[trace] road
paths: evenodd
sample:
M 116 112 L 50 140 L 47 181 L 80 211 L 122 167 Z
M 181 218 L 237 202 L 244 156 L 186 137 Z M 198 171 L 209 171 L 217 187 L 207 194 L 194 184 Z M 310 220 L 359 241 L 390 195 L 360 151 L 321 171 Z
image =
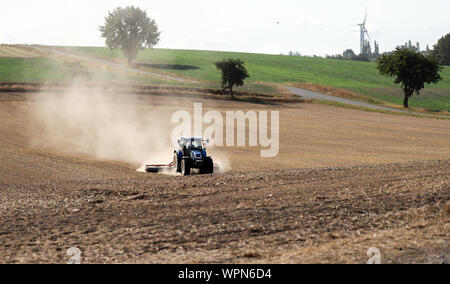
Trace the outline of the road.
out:
M 296 95 L 306 98 L 312 99 L 319 100 L 331 101 L 351 105 L 361 107 L 369 108 L 379 110 L 397 112 L 413 114 L 418 115 L 432 116 L 434 115 L 423 113 L 417 112 L 398 109 L 380 106 L 366 103 L 352 100 L 338 97 L 331 96 L 311 91 L 299 88 L 287 86 L 282 86 L 287 89 Z M 450 116 L 440 115 L 440 117 L 450 117 Z

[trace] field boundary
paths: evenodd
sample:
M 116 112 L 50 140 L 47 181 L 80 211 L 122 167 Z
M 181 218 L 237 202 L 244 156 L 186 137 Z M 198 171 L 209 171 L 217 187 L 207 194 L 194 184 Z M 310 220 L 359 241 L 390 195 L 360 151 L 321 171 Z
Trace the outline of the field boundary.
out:
M 130 94 L 139 94 L 175 96 L 204 97 L 222 100 L 227 100 L 247 102 L 263 104 L 292 103 L 301 103 L 306 101 L 298 96 L 291 95 L 286 92 L 282 95 L 273 95 L 262 93 L 256 93 L 235 91 L 233 97 L 230 97 L 227 91 L 212 89 L 188 87 L 184 87 L 160 85 L 139 85 L 103 84 L 83 83 L 79 88 L 101 89 L 107 92 L 118 92 Z M 56 92 L 71 88 L 73 84 L 55 83 L 22 83 L 0 82 L 0 93 L 12 93 L 19 92 L 28 93 L 51 92 Z
M 105 65 L 124 71 L 132 72 L 141 75 L 146 75 L 162 79 L 175 81 L 180 82 L 185 82 L 188 80 L 172 75 L 170 75 L 153 72 L 146 71 L 117 63 L 113 61 L 91 57 L 85 55 L 75 54 L 65 50 L 62 50 L 49 47 L 39 46 L 33 46 L 31 47 L 37 50 L 53 52 L 55 54 L 83 61 L 88 61 Z

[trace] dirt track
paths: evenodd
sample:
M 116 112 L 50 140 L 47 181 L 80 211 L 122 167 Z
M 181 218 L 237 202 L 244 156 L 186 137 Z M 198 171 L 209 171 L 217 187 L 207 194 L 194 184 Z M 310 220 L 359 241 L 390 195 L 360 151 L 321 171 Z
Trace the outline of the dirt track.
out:
M 66 250 L 70 247 L 80 247 L 84 262 L 273 262 L 277 263 L 320 262 L 342 262 L 365 263 L 367 248 L 375 246 L 381 250 L 383 262 L 450 262 L 448 205 L 450 195 L 450 121 L 389 115 L 307 104 L 283 105 L 259 105 L 247 103 L 204 100 L 204 108 L 221 110 L 280 109 L 281 150 L 277 159 L 260 159 L 258 150 L 253 148 L 215 149 L 216 154 L 228 157 L 232 166 L 232 172 L 210 176 L 186 177 L 142 174 L 135 171 L 137 165 L 116 161 L 102 161 L 97 158 L 44 147 L 30 142 L 44 135 L 41 124 L 29 115 L 35 101 L 34 94 L 0 94 L 0 213 L 2 217 L 0 231 L 0 262 L 50 262 L 63 263 L 67 262 Z M 144 96 L 139 98 L 144 112 L 146 108 L 166 113 L 179 109 L 172 99 Z

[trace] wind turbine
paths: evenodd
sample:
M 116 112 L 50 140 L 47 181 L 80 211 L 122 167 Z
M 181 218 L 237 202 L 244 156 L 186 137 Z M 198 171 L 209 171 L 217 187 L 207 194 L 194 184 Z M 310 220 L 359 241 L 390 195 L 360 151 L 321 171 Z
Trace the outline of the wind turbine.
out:
M 365 42 L 365 36 L 366 34 L 370 41 L 371 40 L 370 36 L 365 26 L 367 18 L 367 8 L 365 14 L 365 15 L 363 23 L 356 25 L 360 26 L 360 54 L 362 54 L 366 43 Z

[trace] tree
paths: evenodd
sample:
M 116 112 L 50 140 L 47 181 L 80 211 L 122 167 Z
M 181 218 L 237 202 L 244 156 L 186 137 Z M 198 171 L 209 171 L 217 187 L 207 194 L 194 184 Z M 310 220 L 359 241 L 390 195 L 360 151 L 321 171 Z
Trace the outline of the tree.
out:
M 441 65 L 445 65 L 450 66 L 450 33 L 443 37 L 442 37 L 434 47 L 434 50 L 432 51 L 432 55 L 438 60 Z
M 301 57 L 302 56 L 300 52 L 298 51 L 293 52 L 295 51 L 289 51 L 289 54 L 287 55 L 292 56 Z
M 409 98 L 415 93 L 419 95 L 425 84 L 436 83 L 441 80 L 440 72 L 442 68 L 434 57 L 426 56 L 421 53 L 408 48 L 397 48 L 392 54 L 386 54 L 379 58 L 377 67 L 381 74 L 387 76 L 396 77 L 395 82 L 397 84 L 401 84 L 404 94 L 404 107 L 409 108 Z
M 234 59 L 230 58 L 228 59 L 224 59 L 215 63 L 217 69 L 221 70 L 222 76 L 222 86 L 223 90 L 228 89 L 231 96 L 233 96 L 233 86 L 242 86 L 245 79 L 250 77 L 244 65 L 244 62 L 239 59 Z
M 375 59 L 379 58 L 380 54 L 379 47 L 379 43 L 378 45 L 377 41 L 374 41 L 374 49 L 373 58 Z
M 343 57 L 346 59 L 351 59 L 355 56 L 356 56 L 355 52 L 351 49 L 348 49 L 343 52 Z
M 145 11 L 133 6 L 130 6 L 125 8 L 116 8 L 113 12 L 109 12 L 107 17 L 105 19 L 105 25 L 100 27 L 101 36 L 106 38 L 105 42 L 108 47 L 112 49 L 121 49 L 128 60 L 129 65 L 132 60 L 136 58 L 139 50 L 155 46 L 159 41 L 160 32 L 154 20 L 150 19 Z
M 372 56 L 372 51 L 370 42 L 367 40 L 366 39 L 364 46 L 363 45 L 363 50 L 361 55 L 362 55 L 370 60 L 370 59 Z

